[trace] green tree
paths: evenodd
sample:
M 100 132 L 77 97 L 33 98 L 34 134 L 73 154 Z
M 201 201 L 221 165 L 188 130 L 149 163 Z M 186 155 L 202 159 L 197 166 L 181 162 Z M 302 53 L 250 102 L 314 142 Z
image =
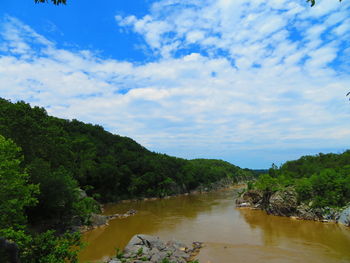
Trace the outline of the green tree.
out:
M 38 192 L 38 185 L 28 184 L 28 175 L 21 166 L 21 162 L 23 158 L 20 154 L 21 149 L 15 145 L 14 141 L 7 139 L 0 135 L 0 228 L 7 228 L 13 226 L 18 226 L 26 223 L 25 208 L 36 204 L 38 200 L 34 197 Z
M 25 263 L 78 263 L 78 253 L 82 247 L 82 241 L 81 243 L 80 233 L 66 233 L 62 235 L 56 235 L 54 231 L 49 230 L 40 234 L 29 234 L 28 231 L 22 230 L 15 230 L 12 228 L 0 229 L 0 235 L 5 237 L 5 238 L 14 242 L 19 246 L 20 262 Z
M 311 4 L 311 8 L 312 7 L 316 4 L 316 0 L 307 0 L 307 2 Z M 342 0 L 339 0 L 340 3 Z
M 51 0 L 52 3 L 56 5 L 62 4 L 66 4 L 66 0 Z M 48 2 L 48 0 L 35 0 L 35 3 L 44 3 Z
M 255 185 L 257 189 L 270 192 L 273 192 L 278 190 L 278 179 L 276 178 L 271 177 L 269 174 L 262 174 L 264 175 L 260 175 L 260 176 L 256 182 Z

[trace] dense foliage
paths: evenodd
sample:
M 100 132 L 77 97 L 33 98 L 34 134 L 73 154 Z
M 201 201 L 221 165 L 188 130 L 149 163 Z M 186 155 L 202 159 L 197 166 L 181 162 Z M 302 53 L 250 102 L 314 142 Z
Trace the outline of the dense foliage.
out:
M 30 233 L 27 227 L 27 218 L 25 208 L 36 205 L 37 201 L 36 197 L 39 193 L 39 189 L 38 185 L 28 183 L 29 177 L 21 165 L 21 162 L 23 158 L 20 154 L 20 148 L 16 146 L 12 140 L 6 139 L 0 135 L 0 236 L 16 243 L 19 249 L 20 255 L 20 261 L 23 263 L 35 263 L 39 262 L 46 263 L 63 263 L 68 261 L 73 262 L 77 262 L 77 252 L 81 246 L 79 234 L 71 234 L 67 233 L 57 237 L 53 231 L 47 231 L 43 233 Z M 5 263 L 9 261 L 8 254 L 4 252 L 3 248 L 0 248 L 0 260 Z
M 66 0 L 51 0 L 51 2 L 55 5 L 66 4 Z M 44 3 L 48 2 L 48 0 L 35 0 L 35 3 Z
M 315 156 L 304 156 L 297 160 L 293 161 L 289 161 L 285 163 L 280 167 L 273 165 L 268 174 L 261 175 L 253 187 L 267 191 L 273 192 L 286 187 L 291 186 L 295 188 L 301 202 L 311 203 L 313 207 L 326 207 L 324 206 L 340 207 L 346 205 L 350 200 L 350 151 L 348 150 L 341 154 L 319 154 Z

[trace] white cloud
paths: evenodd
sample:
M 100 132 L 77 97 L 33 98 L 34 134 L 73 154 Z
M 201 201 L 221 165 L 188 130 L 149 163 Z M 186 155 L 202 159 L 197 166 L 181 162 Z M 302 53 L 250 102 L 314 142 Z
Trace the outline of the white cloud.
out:
M 74 118 L 103 125 L 113 132 L 131 137 L 154 150 L 195 158 L 199 156 L 222 158 L 245 165 L 267 165 L 275 160 L 260 164 L 259 159 L 241 160 L 239 156 L 256 151 L 303 148 L 304 149 L 346 148 L 349 143 L 349 124 L 350 106 L 345 97 L 350 85 L 349 72 L 339 74 L 336 68 L 329 65 L 344 58 L 344 47 L 349 47 L 349 41 L 341 36 L 349 35 L 348 19 L 343 14 L 349 10 L 349 5 L 328 4 L 324 1 L 313 11 L 297 2 L 278 0 L 272 1 L 194 0 L 190 1 L 168 0 L 154 3 L 149 14 L 140 18 L 131 15 L 126 17 L 115 16 L 119 26 L 128 28 L 143 37 L 151 50 L 160 57 L 157 61 L 141 64 L 100 58 L 91 51 L 75 51 L 60 49 L 26 25 L 14 18 L 8 17 L 2 27 L 2 44 L 0 50 L 0 96 L 15 100 L 20 99 L 48 108 L 48 113 L 65 118 Z M 284 154 L 278 161 L 286 159 Z

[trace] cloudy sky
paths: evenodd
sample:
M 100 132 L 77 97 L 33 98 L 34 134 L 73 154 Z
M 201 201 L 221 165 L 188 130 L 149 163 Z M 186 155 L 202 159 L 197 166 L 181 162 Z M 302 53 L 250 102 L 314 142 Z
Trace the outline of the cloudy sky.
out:
M 108 131 L 133 138 L 150 150 L 187 158 L 214 158 L 223 159 L 243 167 L 263 168 L 308 154 L 345 151 L 350 145 L 350 103 L 345 95 L 350 89 L 350 1 L 344 0 L 341 4 L 336 0 L 320 0 L 313 9 L 303 0 L 157 0 L 103 1 L 67 0 L 68 5 L 56 7 L 50 4 L 35 5 L 33 1 L 0 1 L 0 97 L 14 101 L 21 100 L 46 108 L 50 115 L 102 125 Z

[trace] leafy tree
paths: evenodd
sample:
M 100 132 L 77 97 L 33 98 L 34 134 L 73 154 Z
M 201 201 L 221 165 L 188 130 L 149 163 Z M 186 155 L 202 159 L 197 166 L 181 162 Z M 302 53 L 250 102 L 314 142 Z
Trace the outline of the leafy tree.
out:
M 311 8 L 312 7 L 316 4 L 316 0 L 307 0 L 307 2 L 311 4 Z M 340 3 L 342 0 L 339 0 Z
M 80 233 L 66 233 L 63 235 L 57 236 L 54 231 L 50 230 L 40 234 L 29 234 L 29 232 L 24 230 L 15 230 L 12 228 L 8 228 L 0 230 L 0 235 L 14 242 L 18 245 L 20 254 L 20 262 L 25 263 L 64 263 L 68 262 L 73 263 L 78 263 L 78 252 L 82 247 L 82 243 L 80 237 Z
M 56 5 L 62 4 L 66 4 L 66 0 L 51 0 L 52 3 Z M 43 3 L 48 2 L 48 0 L 35 0 L 35 3 Z
M 348 150 L 341 154 L 320 154 L 313 156 L 304 156 L 294 161 L 289 161 L 283 164 L 280 168 L 270 169 L 268 175 L 261 175 L 254 185 L 255 188 L 267 191 L 282 189 L 289 186 L 294 187 L 298 195 L 299 202 L 308 202 L 312 201 L 313 207 L 327 207 L 325 206 L 341 207 L 347 204 L 350 200 L 350 151 Z
M 35 196 L 38 192 L 38 186 L 28 183 L 29 176 L 28 175 L 21 166 L 21 161 L 23 158 L 20 154 L 20 148 L 16 146 L 12 140 L 6 139 L 0 135 L 0 228 L 5 228 L 20 225 L 26 223 L 25 208 L 35 205 L 38 202 Z
M 276 178 L 274 178 L 267 174 L 264 174 L 260 176 L 255 185 L 257 189 L 269 192 L 273 192 L 277 190 L 278 190 L 278 179 Z
M 312 184 L 308 178 L 302 178 L 296 181 L 296 190 L 298 194 L 300 200 L 310 200 L 312 196 L 312 191 L 313 189 Z

